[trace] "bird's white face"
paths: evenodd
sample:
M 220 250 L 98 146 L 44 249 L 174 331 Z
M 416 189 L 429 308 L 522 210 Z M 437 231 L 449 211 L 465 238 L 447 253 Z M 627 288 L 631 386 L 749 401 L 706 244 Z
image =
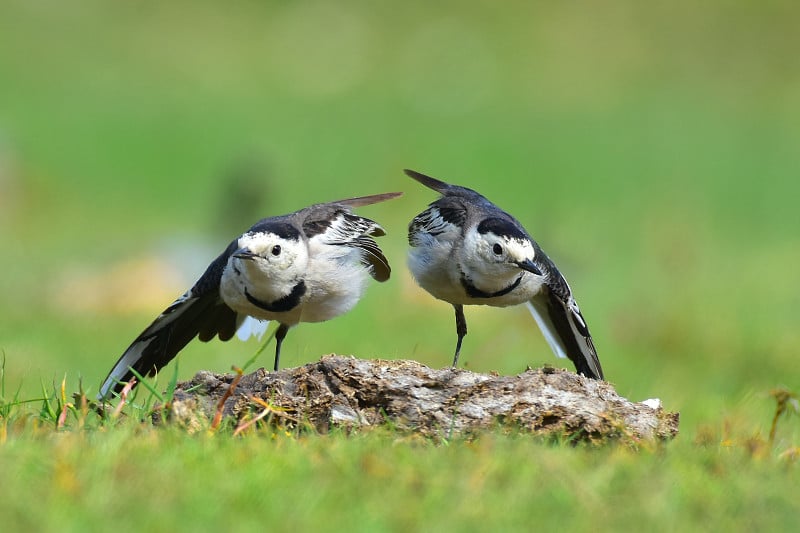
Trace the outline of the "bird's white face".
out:
M 287 238 L 268 232 L 246 233 L 238 240 L 239 250 L 231 257 L 232 266 L 245 269 L 252 276 L 265 276 L 274 281 L 283 279 L 288 280 L 298 279 L 303 275 L 308 263 L 308 251 L 304 242 L 295 239 Z
M 536 252 L 530 240 L 516 236 L 498 235 L 492 232 L 481 233 L 473 227 L 465 236 L 462 258 L 462 267 L 467 275 L 477 280 L 481 279 L 485 281 L 493 279 L 500 281 L 516 277 L 523 270 L 538 274 L 533 263 L 536 257 Z

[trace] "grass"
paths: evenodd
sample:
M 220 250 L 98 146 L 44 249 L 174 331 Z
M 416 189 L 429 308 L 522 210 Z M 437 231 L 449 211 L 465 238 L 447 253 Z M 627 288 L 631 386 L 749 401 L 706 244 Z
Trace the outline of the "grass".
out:
M 0 478 L 9 482 L 0 499 L 0 511 L 9 530 L 105 530 L 110 522 L 117 531 L 179 528 L 257 530 L 267 526 L 281 530 L 486 530 L 527 530 L 533 520 L 543 529 L 617 530 L 643 524 L 655 532 L 693 529 L 784 530 L 795 524 L 797 508 L 793 489 L 800 457 L 797 394 L 780 388 L 737 407 L 736 413 L 714 424 L 686 429 L 675 442 L 639 442 L 626 440 L 602 445 L 539 437 L 502 429 L 436 442 L 387 427 L 346 431 L 335 428 L 321 435 L 302 426 L 265 423 L 237 428 L 216 419 L 186 429 L 177 424 L 153 426 L 153 414 L 165 414 L 177 374 L 177 369 L 163 387 L 146 381 L 112 411 L 98 414 L 83 392 L 68 398 L 65 379 L 53 389 L 43 386 L 42 398 L 21 401 L 17 394 L 9 399 L 4 364 L 0 366 L 0 451 L 7 460 L 0 462 Z M 48 512 L 31 512 L 33 500 Z M 770 403 L 774 405 L 772 417 L 766 416 Z M 38 414 L 29 404 L 40 403 Z
M 524 434 L 486 433 L 470 440 L 457 439 L 441 445 L 383 428 L 347 434 L 335 430 L 325 435 L 265 428 L 241 438 L 232 438 L 229 429 L 188 434 L 180 427 L 156 427 L 133 420 L 98 423 L 92 414 L 76 416 L 65 430 L 55 431 L 36 418 L 3 420 L 9 433 L 3 440 L 3 454 L 15 460 L 0 462 L 0 475 L 25 490 L 5 490 L 0 503 L 6 526 L 12 530 L 105 529 L 110 522 L 119 530 L 227 527 L 242 530 L 263 528 L 315 530 L 484 530 L 489 522 L 492 528 L 524 530 L 534 521 L 544 529 L 628 529 L 633 524 L 648 524 L 648 529 L 669 531 L 686 529 L 783 530 L 795 522 L 796 447 L 793 456 L 775 454 L 764 442 L 721 442 L 709 435 L 705 441 L 684 438 L 665 446 L 572 446 L 556 442 L 544 442 Z M 31 495 L 46 512 L 30 512 Z
M 774 442 L 769 437 L 777 405 L 772 390 L 800 391 L 796 368 L 798 345 L 797 210 L 800 127 L 793 3 L 672 2 L 668 8 L 621 0 L 600 7 L 534 2 L 498 9 L 483 3 L 377 5 L 356 0 L 332 8 L 323 4 L 255 2 L 220 8 L 211 2 L 178 2 L 163 6 L 114 5 L 90 0 L 71 4 L 11 0 L 0 7 L 0 238 L 4 257 L 0 288 L 0 350 L 5 355 L 0 410 L 0 513 L 14 529 L 98 529 L 105 519 L 124 529 L 186 525 L 334 529 L 470 529 L 546 527 L 625 529 L 645 523 L 652 529 L 786 529 L 798 507 L 793 503 L 800 424 L 791 409 L 778 420 Z M 363 357 L 412 358 L 437 367 L 448 364 L 454 339 L 451 309 L 418 290 L 404 269 L 405 225 L 433 196 L 401 175 L 405 166 L 478 189 L 521 220 L 567 275 L 592 329 L 606 373 L 620 393 L 634 400 L 657 397 L 682 415 L 682 434 L 668 446 L 586 448 L 497 433 L 439 446 L 381 429 L 348 436 L 262 432 L 233 439 L 231 428 L 193 435 L 138 422 L 147 411 L 149 391 L 139 388 L 140 411 L 129 411 L 124 422 L 85 418 L 71 394 L 82 389 L 90 396 L 129 341 L 192 282 L 233 235 L 261 216 L 284 213 L 316 201 L 395 190 L 405 197 L 361 210 L 387 228 L 381 243 L 394 269 L 391 282 L 373 286 L 356 309 L 333 322 L 296 327 L 283 345 L 284 366 L 297 366 L 334 351 Z M 555 361 L 524 309 L 467 309 L 470 332 L 461 355 L 469 369 L 508 374 Z M 246 362 L 258 346 L 216 342 L 191 344 L 162 375 L 158 393 L 201 369 L 223 371 Z M 58 420 L 68 402 L 75 402 L 59 431 Z

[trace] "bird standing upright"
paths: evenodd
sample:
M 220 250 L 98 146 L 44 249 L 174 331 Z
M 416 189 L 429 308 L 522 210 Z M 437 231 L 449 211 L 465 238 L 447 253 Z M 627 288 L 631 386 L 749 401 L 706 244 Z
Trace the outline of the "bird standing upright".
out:
M 403 193 L 387 193 L 313 205 L 290 214 L 263 219 L 233 241 L 222 254 L 215 259 L 191 289 L 175 301 L 138 336 L 122 355 L 101 386 L 98 399 L 106 399 L 112 391 L 117 393 L 134 375 L 131 368 L 142 375 L 151 375 L 168 363 L 196 336 L 203 342 L 218 336 L 221 341 L 229 340 L 247 317 L 263 320 L 277 320 L 280 324 L 275 334 L 276 342 L 274 369 L 278 369 L 281 345 L 290 327 L 302 322 L 319 322 L 328 320 L 351 310 L 364 294 L 369 276 L 380 282 L 390 279 L 390 265 L 373 237 L 385 235 L 384 229 L 374 221 L 353 214 L 351 209 L 393 199 Z
M 451 185 L 412 170 L 405 170 L 406 175 L 443 195 L 410 222 L 408 236 L 410 247 L 408 265 L 419 285 L 436 298 L 451 303 L 455 310 L 457 338 L 453 367 L 457 366 L 463 338 L 468 333 L 463 305 L 486 305 L 500 307 L 527 304 L 549 345 L 557 356 L 570 358 L 579 373 L 594 379 L 605 378 L 588 328 L 568 284 L 554 264 L 516 219 L 473 190 L 461 186 Z

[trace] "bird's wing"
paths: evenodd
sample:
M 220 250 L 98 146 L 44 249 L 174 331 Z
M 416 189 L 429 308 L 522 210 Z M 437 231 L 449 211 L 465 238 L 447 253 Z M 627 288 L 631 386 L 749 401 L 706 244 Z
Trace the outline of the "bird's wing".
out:
M 468 213 L 463 203 L 459 199 L 445 196 L 430 204 L 428 208 L 415 217 L 409 224 L 408 237 L 410 246 L 422 246 L 428 244 L 431 239 L 442 241 L 452 241 L 460 237 L 466 224 Z
M 174 302 L 153 321 L 132 343 L 124 352 L 101 386 L 97 399 L 107 399 L 112 392 L 118 392 L 133 376 L 132 368 L 142 375 L 151 375 L 168 363 L 196 336 L 202 341 L 207 341 L 218 335 L 224 342 L 232 337 L 241 323 L 237 318 L 237 314 L 220 299 L 219 286 L 222 273 L 229 257 L 237 247 L 235 240 L 208 268 L 193 287 Z
M 528 307 L 552 350 L 558 357 L 569 358 L 575 366 L 578 373 L 594 379 L 604 379 L 602 368 L 587 325 L 566 281 L 553 266 L 549 271 L 550 282 L 544 285 L 542 291 L 528 303 Z
M 309 209 L 302 223 L 303 231 L 308 239 L 317 238 L 323 243 L 329 245 L 339 245 L 357 248 L 363 252 L 362 259 L 365 266 L 369 266 L 372 277 L 380 282 L 388 280 L 391 272 L 389 264 L 381 249 L 372 237 L 385 235 L 383 228 L 373 220 L 353 214 L 347 207 L 340 204 L 323 204 Z

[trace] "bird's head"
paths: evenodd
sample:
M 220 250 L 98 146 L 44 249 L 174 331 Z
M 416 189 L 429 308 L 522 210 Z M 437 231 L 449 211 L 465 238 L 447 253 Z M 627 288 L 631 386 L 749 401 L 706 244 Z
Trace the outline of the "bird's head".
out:
M 465 236 L 464 246 L 465 258 L 469 258 L 470 264 L 466 265 L 473 273 L 485 276 L 494 276 L 498 277 L 515 276 L 522 270 L 541 276 L 542 274 L 536 263 L 536 250 L 529 236 L 515 223 L 511 220 L 491 217 L 485 219 L 471 229 Z
M 234 264 L 243 268 L 252 275 L 262 274 L 273 279 L 293 279 L 302 275 L 308 263 L 308 252 L 305 243 L 301 240 L 299 231 L 289 224 L 279 223 L 266 227 L 254 229 L 241 236 L 238 241 L 238 248 L 232 255 L 231 260 Z

